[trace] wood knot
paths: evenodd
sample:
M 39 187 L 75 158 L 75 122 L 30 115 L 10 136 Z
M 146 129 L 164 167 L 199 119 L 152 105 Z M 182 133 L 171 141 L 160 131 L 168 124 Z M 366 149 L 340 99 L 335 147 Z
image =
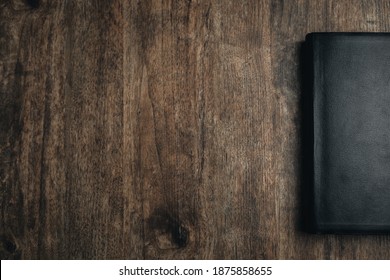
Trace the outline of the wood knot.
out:
M 10 0 L 10 5 L 12 8 L 12 10 L 19 11 L 29 11 L 38 9 L 41 5 L 41 1 L 39 0 Z
M 174 249 L 183 248 L 187 246 L 189 239 L 189 232 L 187 228 L 183 225 L 181 221 L 170 214 L 164 210 L 156 210 L 153 214 L 148 221 L 149 226 L 154 233 L 157 246 L 161 249 Z
M 26 0 L 26 4 L 32 9 L 38 9 L 40 5 L 40 0 Z
M 179 248 L 185 247 L 187 245 L 188 239 L 188 230 L 183 226 L 179 224 L 175 224 L 171 232 L 174 243 L 178 245 Z
M 17 247 L 15 243 L 9 240 L 3 240 L 3 247 L 7 252 L 12 253 L 12 254 L 16 252 Z
M 12 235 L 1 235 L 0 238 L 0 255 L 1 259 L 19 259 L 20 257 L 20 251 L 16 242 Z

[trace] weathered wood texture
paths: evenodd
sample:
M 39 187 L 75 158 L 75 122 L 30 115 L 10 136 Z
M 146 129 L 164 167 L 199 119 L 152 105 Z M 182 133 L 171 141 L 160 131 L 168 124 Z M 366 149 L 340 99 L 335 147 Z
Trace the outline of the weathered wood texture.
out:
M 390 259 L 390 236 L 354 236 L 312 235 L 301 232 L 298 227 L 301 183 L 300 169 L 301 87 L 300 81 L 299 46 L 306 33 L 314 31 L 390 31 L 390 1 L 359 0 L 233 1 L 166 1 L 2 0 L 0 6 L 0 148 L 1 258 L 46 259 L 167 259 Z

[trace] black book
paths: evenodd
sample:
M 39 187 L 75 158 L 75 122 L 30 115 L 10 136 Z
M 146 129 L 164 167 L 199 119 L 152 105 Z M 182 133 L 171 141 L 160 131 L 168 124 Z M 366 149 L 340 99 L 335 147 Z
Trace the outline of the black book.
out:
M 312 229 L 318 233 L 390 233 L 390 33 L 312 33 L 307 35 L 306 42 L 311 59 L 311 64 L 312 118 L 313 186 L 311 195 L 312 205 Z

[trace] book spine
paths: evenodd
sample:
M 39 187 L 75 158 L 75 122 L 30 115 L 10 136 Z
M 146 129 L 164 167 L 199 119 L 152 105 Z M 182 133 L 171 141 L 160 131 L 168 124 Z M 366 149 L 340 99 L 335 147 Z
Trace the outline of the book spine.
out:
M 312 93 L 313 99 L 312 103 L 313 107 L 313 154 L 313 225 L 314 231 L 319 233 L 321 232 L 320 215 L 319 211 L 320 207 L 322 183 L 323 183 L 322 172 L 323 168 L 322 164 L 323 152 L 323 112 L 324 108 L 323 81 L 323 68 L 321 54 L 321 46 L 320 35 L 316 34 L 313 35 L 311 40 L 312 44 L 312 71 L 313 75 L 312 80 Z
M 315 34 L 308 34 L 302 47 L 301 58 L 302 71 L 301 72 L 302 100 L 301 104 L 302 108 L 302 131 L 301 135 L 302 165 L 302 188 L 303 210 L 304 229 L 309 232 L 317 232 L 318 226 L 317 227 L 316 200 L 315 190 L 316 186 L 314 181 L 315 177 L 314 166 L 314 118 L 313 111 L 314 107 L 315 83 L 315 67 L 316 67 L 314 54 L 315 52 L 314 48 Z

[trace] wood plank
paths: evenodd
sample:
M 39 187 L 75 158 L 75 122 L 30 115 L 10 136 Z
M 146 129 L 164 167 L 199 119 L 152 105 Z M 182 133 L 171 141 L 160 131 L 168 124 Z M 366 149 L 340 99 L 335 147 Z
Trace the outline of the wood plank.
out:
M 122 155 L 123 128 L 122 115 L 123 90 L 122 75 L 122 47 L 123 25 L 120 17 L 122 10 L 119 2 L 86 4 L 83 0 L 63 3 L 36 2 L 37 6 L 27 6 L 15 11 L 12 2 L 3 7 L 3 12 L 8 12 L 15 22 L 10 21 L 11 26 L 20 20 L 19 30 L 12 32 L 18 52 L 13 59 L 15 72 L 8 77 L 13 86 L 5 90 L 5 94 L 20 94 L 15 107 L 21 109 L 14 112 L 12 125 L 21 127 L 19 133 L 14 135 L 12 146 L 14 154 L 8 183 L 10 195 L 7 200 L 15 201 L 15 206 L 10 209 L 8 203 L 3 204 L 3 225 L 14 237 L 16 246 L 22 258 L 125 258 L 128 254 L 127 248 L 117 245 L 124 241 L 123 225 L 124 219 Z
M 135 166 L 138 186 L 139 194 L 142 199 L 141 215 L 143 222 L 143 257 L 148 258 L 196 258 L 198 254 L 200 226 L 198 210 L 199 200 L 199 172 L 202 160 L 201 141 L 199 134 L 198 84 L 194 78 L 198 60 L 201 54 L 200 43 L 196 39 L 202 28 L 194 18 L 198 16 L 203 19 L 206 12 L 204 5 L 185 1 L 163 2 L 146 2 L 133 2 L 125 8 L 124 16 L 127 20 L 124 42 L 126 51 L 125 69 L 130 72 L 130 76 L 126 77 L 125 98 L 129 104 L 124 113 L 130 127 L 129 135 L 136 131 L 132 144 L 137 153 Z
M 268 2 L 244 1 L 237 3 L 221 1 L 211 6 L 211 43 L 213 48 L 211 62 L 210 90 L 205 92 L 205 111 L 204 124 L 205 154 L 203 182 L 205 187 L 204 196 L 204 211 L 219 213 L 215 215 L 208 215 L 207 226 L 207 235 L 210 240 L 211 253 L 206 256 L 219 259 L 230 258 L 275 258 L 277 253 L 277 227 L 275 210 L 276 206 L 276 184 L 275 177 L 277 170 L 275 162 L 278 154 L 273 139 L 277 138 L 279 132 L 275 126 L 279 120 L 279 112 L 276 108 L 276 101 L 272 88 L 271 80 L 270 33 L 268 7 Z

